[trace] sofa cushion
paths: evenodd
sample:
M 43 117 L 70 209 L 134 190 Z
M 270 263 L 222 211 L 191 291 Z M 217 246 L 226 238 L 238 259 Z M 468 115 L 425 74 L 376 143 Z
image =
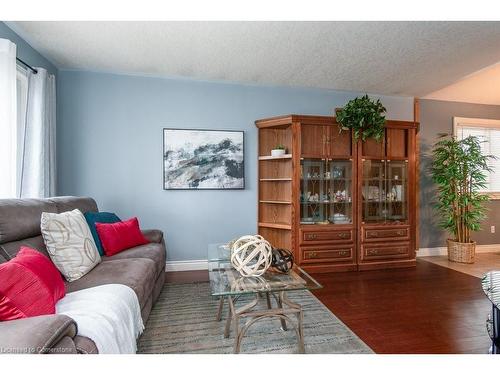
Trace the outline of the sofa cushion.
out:
M 41 226 L 42 233 L 50 258 L 68 281 L 74 281 L 80 278 L 87 273 L 98 264 L 101 260 L 87 223 L 80 210 L 77 209 L 59 214 L 49 213 L 42 213 Z
M 155 277 L 157 278 L 164 270 L 166 262 L 166 253 L 164 248 L 162 244 L 154 243 L 148 243 L 150 244 L 143 245 L 129 249 L 123 251 L 119 253 L 109 257 L 105 256 L 102 258 L 103 262 L 119 259 L 124 259 L 143 258 L 150 259 L 154 262 L 155 268 Z
M 143 258 L 137 258 L 133 259 L 119 259 L 102 262 L 93 269 L 87 274 L 81 278 L 75 281 L 66 283 L 67 294 L 74 291 L 106 284 L 123 284 L 128 286 L 134 290 L 139 300 L 141 308 L 143 307 L 154 288 L 155 276 L 155 265 L 152 260 Z
M 96 223 L 96 229 L 104 249 L 105 254 L 108 256 L 114 255 L 124 250 L 149 243 L 149 242 L 143 235 L 140 230 L 138 219 L 135 217 L 128 220 L 109 224 L 101 223 Z
M 38 199 L 0 199 L 0 244 L 23 239 L 40 235 L 40 221 L 42 212 L 57 212 L 57 208 L 55 204 L 48 200 Z
M 96 223 L 114 223 L 122 221 L 116 214 L 108 212 L 85 212 L 84 215 L 86 220 L 88 224 L 97 248 L 101 256 L 105 255 L 103 247 L 100 239 L 96 229 Z

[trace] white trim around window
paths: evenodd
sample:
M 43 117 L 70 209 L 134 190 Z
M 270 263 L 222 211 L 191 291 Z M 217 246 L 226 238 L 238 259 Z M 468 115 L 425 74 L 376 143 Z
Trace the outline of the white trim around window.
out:
M 500 142 L 500 120 L 492 119 L 475 118 L 457 117 L 453 117 L 453 133 L 457 138 L 461 139 L 471 133 L 477 133 L 485 139 L 485 153 L 493 155 L 498 159 L 492 162 L 494 169 L 493 173 L 489 173 L 490 187 L 489 189 L 485 191 L 491 198 L 489 199 L 500 200 L 500 144 L 496 142 Z

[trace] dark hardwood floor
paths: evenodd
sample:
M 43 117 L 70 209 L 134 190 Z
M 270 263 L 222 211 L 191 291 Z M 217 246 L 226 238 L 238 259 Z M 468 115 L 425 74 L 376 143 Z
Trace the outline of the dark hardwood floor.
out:
M 490 312 L 490 304 L 481 290 L 480 279 L 472 276 L 426 262 L 417 260 L 417 268 L 406 269 L 320 274 L 313 275 L 324 287 L 313 293 L 340 319 L 377 353 L 487 353 L 490 343 L 485 326 L 486 315 Z M 208 281 L 208 271 L 181 272 L 167 273 L 167 282 L 185 282 Z
M 481 290 L 480 279 L 469 275 L 423 261 L 417 261 L 417 268 L 321 275 L 313 275 L 325 288 L 313 292 L 325 305 L 377 353 L 487 353 L 490 343 L 485 326 L 486 315 L 490 312 L 491 305 Z

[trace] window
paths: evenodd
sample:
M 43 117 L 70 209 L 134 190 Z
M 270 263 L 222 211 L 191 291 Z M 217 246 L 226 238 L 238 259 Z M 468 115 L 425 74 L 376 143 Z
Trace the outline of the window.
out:
M 12 81 L 13 90 L 3 93 L 6 94 L 5 101 L 9 103 L 6 105 L 10 108 L 7 112 L 12 120 L 2 122 L 2 128 L 0 132 L 2 139 L 1 147 L 5 149 L 0 162 L 0 167 L 3 173 L 1 175 L 0 198 L 12 198 L 19 197 L 22 157 L 26 115 L 28 94 L 28 73 L 24 68 L 17 66 L 16 70 L 15 83 Z
M 15 155 L 16 133 L 16 66 L 15 59 L 16 47 L 13 43 L 6 39 L 0 38 L 0 198 L 10 198 L 15 196 Z
M 483 154 L 496 156 L 497 160 L 490 160 L 490 165 L 494 170 L 491 172 L 487 172 L 488 176 L 488 187 L 484 190 L 489 194 L 492 199 L 500 199 L 500 120 L 472 118 L 454 117 L 453 119 L 454 133 L 458 139 L 462 139 L 472 135 L 478 137 L 485 142 L 482 145 Z

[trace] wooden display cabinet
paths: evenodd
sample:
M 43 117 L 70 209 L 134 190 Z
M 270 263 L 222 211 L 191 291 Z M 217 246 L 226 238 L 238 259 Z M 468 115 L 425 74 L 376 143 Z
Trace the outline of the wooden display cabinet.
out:
M 416 141 L 418 124 L 413 122 L 395 121 L 387 121 L 383 140 L 378 143 L 373 140 L 368 140 L 359 144 L 357 160 L 359 173 L 357 199 L 359 203 L 358 208 L 359 230 L 358 247 L 359 251 L 358 266 L 360 270 L 414 266 L 415 262 L 416 240 L 416 152 Z
M 259 180 L 258 231 L 276 247 L 291 249 L 297 263 L 307 270 L 315 272 L 346 271 L 393 267 L 415 266 L 416 205 L 415 154 L 417 124 L 413 122 L 387 121 L 384 138 L 380 143 L 372 140 L 354 142 L 350 131 L 341 131 L 334 117 L 321 116 L 289 115 L 255 121 L 259 131 L 258 176 Z M 278 145 L 286 146 L 286 155 L 278 157 L 271 157 L 271 150 Z

